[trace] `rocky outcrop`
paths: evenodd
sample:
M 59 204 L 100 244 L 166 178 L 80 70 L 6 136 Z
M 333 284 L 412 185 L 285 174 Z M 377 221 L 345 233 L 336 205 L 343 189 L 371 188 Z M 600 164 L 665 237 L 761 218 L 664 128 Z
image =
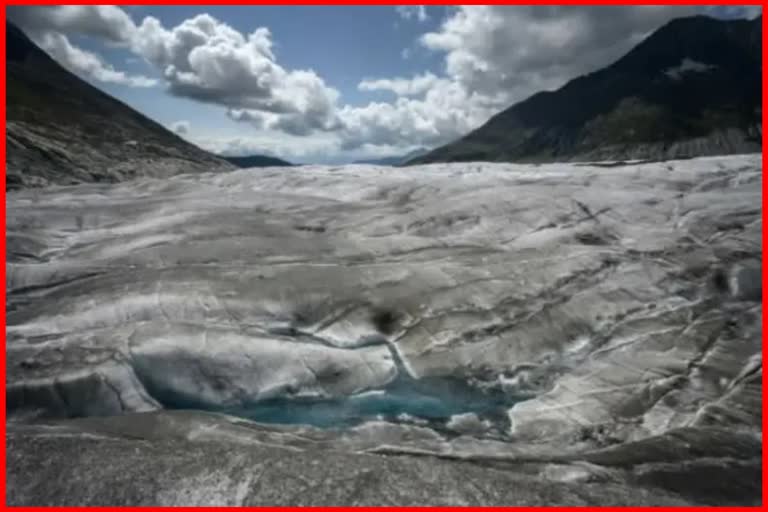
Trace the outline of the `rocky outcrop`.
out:
M 12 504 L 323 504 L 646 505 L 704 504 L 754 505 L 760 502 L 762 361 L 761 352 L 761 155 L 745 155 L 652 163 L 604 165 L 448 164 L 411 169 L 300 167 L 201 174 L 9 193 L 7 203 L 7 330 L 8 497 Z

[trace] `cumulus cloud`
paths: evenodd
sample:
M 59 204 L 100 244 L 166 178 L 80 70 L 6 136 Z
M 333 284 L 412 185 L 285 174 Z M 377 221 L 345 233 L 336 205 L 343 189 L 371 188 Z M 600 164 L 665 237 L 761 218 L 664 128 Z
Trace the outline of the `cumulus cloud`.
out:
M 287 70 L 278 63 L 272 50 L 271 34 L 267 28 L 257 28 L 252 33 L 245 35 L 207 14 L 202 14 L 186 20 L 172 29 L 166 29 L 156 18 L 148 17 L 143 20 L 132 43 L 134 51 L 143 56 L 161 71 L 171 94 L 227 107 L 233 119 L 252 122 L 258 126 L 276 129 L 299 135 L 335 129 L 338 124 L 335 114 L 338 91 L 328 86 L 313 70 Z
M 252 108 L 278 113 L 283 113 L 295 110 L 291 96 L 293 89 L 301 88 L 305 82 L 312 82 L 310 88 L 322 81 L 311 72 L 288 72 L 277 64 L 272 49 L 271 33 L 265 28 L 258 28 L 246 36 L 207 14 L 202 14 L 194 17 L 169 30 L 164 28 L 156 18 L 148 17 L 140 25 L 134 43 L 135 50 L 159 68 L 170 85 L 173 93 L 204 101 L 222 104 L 229 107 Z
M 16 6 L 8 5 L 7 10 L 8 18 L 18 24 L 26 31 L 36 33 L 55 31 L 60 33 L 85 35 L 102 38 L 117 43 L 125 43 L 133 37 L 136 27 L 130 16 L 120 8 L 112 5 L 73 5 L 51 6 Z
M 400 17 L 406 20 L 412 20 L 420 22 L 426 22 L 429 18 L 424 5 L 404 5 L 400 6 L 395 6 L 396 11 Z
M 170 126 L 171 131 L 179 135 L 185 135 L 189 133 L 191 128 L 191 122 L 184 120 L 173 122 Z
M 136 28 L 132 20 L 124 11 L 114 6 L 85 5 L 77 6 L 7 6 L 7 16 L 22 27 L 28 35 L 62 65 L 77 74 L 93 80 L 136 87 L 150 87 L 157 84 L 157 80 L 140 75 L 133 75 L 117 70 L 96 54 L 82 49 L 73 44 L 66 34 L 91 36 L 103 39 L 111 43 L 126 45 L 132 38 Z
M 83 50 L 71 44 L 69 40 L 64 34 L 47 32 L 37 38 L 37 42 L 55 59 L 65 67 L 77 74 L 102 82 L 119 84 L 136 87 L 150 87 L 156 85 L 157 81 L 140 75 L 129 75 L 124 72 L 115 70 L 112 66 L 106 63 L 96 54 Z
M 487 97 L 468 91 L 455 82 L 447 79 L 436 79 L 431 88 L 418 98 L 400 97 L 391 103 L 377 102 L 371 103 L 363 107 L 343 107 L 340 112 L 344 125 L 340 133 L 343 149 L 353 149 L 365 144 L 403 147 L 413 144 L 428 146 L 433 146 L 463 135 L 483 121 L 494 112 Z

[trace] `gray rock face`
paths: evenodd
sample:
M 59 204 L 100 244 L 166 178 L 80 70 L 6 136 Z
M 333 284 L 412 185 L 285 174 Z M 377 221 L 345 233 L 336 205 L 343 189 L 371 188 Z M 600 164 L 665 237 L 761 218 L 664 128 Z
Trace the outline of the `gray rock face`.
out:
M 9 193 L 7 204 L 7 382 L 9 504 L 484 504 L 488 505 L 647 504 L 757 504 L 761 495 L 761 160 L 759 154 L 628 165 L 576 165 L 448 164 L 399 169 L 366 166 L 289 168 L 202 174 Z

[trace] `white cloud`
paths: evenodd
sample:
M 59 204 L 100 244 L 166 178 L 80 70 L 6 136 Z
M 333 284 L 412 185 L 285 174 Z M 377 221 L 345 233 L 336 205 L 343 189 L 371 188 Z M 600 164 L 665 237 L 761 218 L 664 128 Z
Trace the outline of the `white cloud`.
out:
M 73 46 L 65 35 L 58 33 L 48 32 L 37 38 L 37 42 L 55 59 L 64 66 L 77 74 L 102 82 L 113 83 L 136 87 L 150 87 L 156 85 L 158 81 L 139 75 L 129 75 L 121 71 L 117 71 L 110 65 L 106 63 L 97 55 Z
M 400 96 L 410 96 L 423 94 L 435 86 L 438 79 L 437 75 L 427 72 L 422 75 L 418 75 L 410 79 L 399 78 L 391 79 L 363 80 L 358 86 L 359 90 L 365 91 L 388 90 Z
M 186 20 L 173 28 L 167 30 L 156 18 L 146 17 L 138 27 L 132 45 L 135 52 L 143 56 L 161 71 L 171 94 L 227 107 L 233 119 L 252 122 L 258 126 L 283 130 L 290 133 L 304 135 L 319 131 L 333 130 L 338 124 L 335 114 L 338 91 L 328 86 L 313 70 L 287 70 L 278 63 L 272 49 L 271 34 L 267 28 L 258 28 L 246 35 L 205 13 Z
M 400 17 L 406 20 L 412 20 L 420 22 L 426 22 L 429 18 L 424 5 L 403 5 L 401 6 L 396 6 L 395 8 Z
M 140 75 L 130 75 L 113 67 L 96 54 L 82 49 L 71 43 L 66 34 L 83 35 L 100 38 L 114 44 L 127 44 L 134 33 L 136 28 L 130 17 L 118 7 L 112 6 L 84 5 L 76 6 L 8 6 L 7 13 L 9 19 L 17 23 L 27 32 L 29 36 L 62 65 L 77 74 L 93 80 L 136 87 L 150 87 L 157 84 L 157 80 Z
M 401 51 L 401 55 L 402 59 L 407 60 L 410 58 L 411 54 L 411 50 L 409 48 L 405 48 Z
M 184 120 L 173 122 L 170 126 L 171 131 L 179 135 L 185 135 L 189 134 L 191 127 L 191 122 Z
M 120 8 L 112 5 L 74 5 L 52 6 L 9 6 L 7 8 L 7 17 L 29 32 L 36 33 L 54 31 L 69 34 L 76 34 L 97 37 L 118 43 L 124 43 L 132 38 L 136 27 L 130 16 Z
M 699 62 L 688 58 L 684 58 L 679 65 L 669 68 L 664 71 L 666 75 L 674 80 L 680 80 L 684 74 L 693 72 L 694 73 L 700 73 L 709 71 L 715 68 L 715 66 Z
M 460 136 L 475 127 L 493 113 L 487 98 L 468 91 L 455 82 L 445 79 L 435 79 L 431 88 L 425 91 L 421 97 L 416 98 L 401 96 L 391 103 L 375 102 L 363 107 L 343 107 L 339 114 L 345 126 L 340 133 L 343 148 L 352 149 L 366 144 L 399 147 L 414 145 L 432 146 Z

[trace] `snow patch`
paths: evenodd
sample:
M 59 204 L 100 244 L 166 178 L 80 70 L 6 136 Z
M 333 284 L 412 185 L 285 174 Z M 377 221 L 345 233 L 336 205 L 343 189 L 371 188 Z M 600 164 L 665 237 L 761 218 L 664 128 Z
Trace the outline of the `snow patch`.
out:
M 678 66 L 666 69 L 664 72 L 668 77 L 674 80 L 678 80 L 682 79 L 683 74 L 690 72 L 707 72 L 715 68 L 716 66 L 699 62 L 686 57 L 681 62 Z

